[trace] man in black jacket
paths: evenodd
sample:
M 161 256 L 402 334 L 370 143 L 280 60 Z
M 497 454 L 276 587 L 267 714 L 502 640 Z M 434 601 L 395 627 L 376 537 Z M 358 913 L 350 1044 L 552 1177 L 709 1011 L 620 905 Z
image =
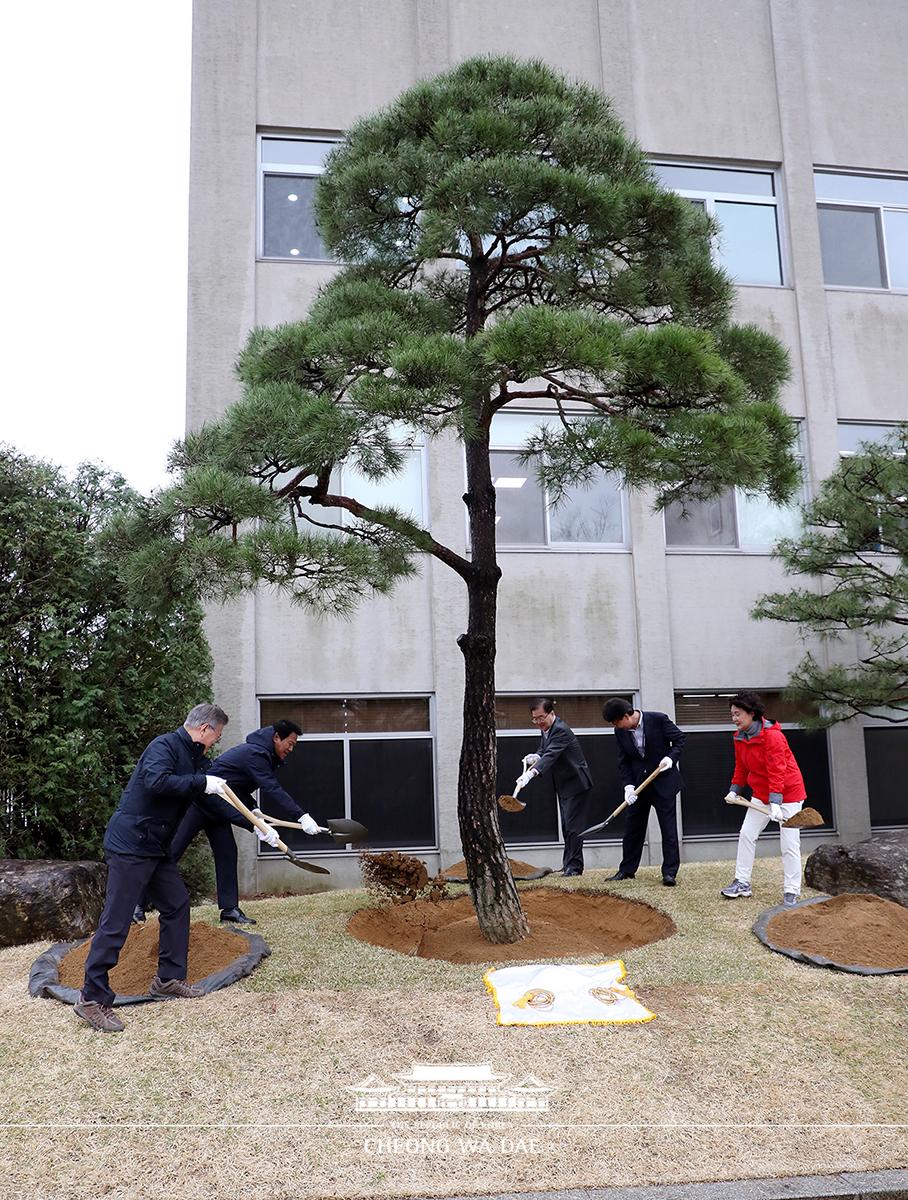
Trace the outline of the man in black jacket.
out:
M 86 963 L 82 994 L 73 1011 L 98 1032 L 120 1032 L 125 1026 L 112 1011 L 114 995 L 108 980 L 129 932 L 134 906 L 146 889 L 160 913 L 158 969 L 148 991 L 158 998 L 196 998 L 202 991 L 186 982 L 189 938 L 189 895 L 176 865 L 170 856 L 170 845 L 182 816 L 194 801 L 207 806 L 212 813 L 217 811 L 209 799 L 223 792 L 223 781 L 207 772 L 206 752 L 217 742 L 228 719 L 223 710 L 209 703 L 194 707 L 181 728 L 155 738 L 144 750 L 107 826 L 103 843 L 108 870 L 105 903 Z
M 564 846 L 562 876 L 580 876 L 584 870 L 582 831 L 587 825 L 590 794 L 593 786 L 591 774 L 578 740 L 570 728 L 554 713 L 554 701 L 547 697 L 539 697 L 531 706 L 531 720 L 541 734 L 539 753 L 527 756 L 525 763 L 527 768 L 517 781 L 522 788 L 535 777 L 551 770 L 560 808 Z
M 247 807 L 255 808 L 252 792 L 259 790 L 259 803 L 268 815 L 299 823 L 304 832 L 313 836 L 320 832 L 316 823 L 278 782 L 275 774 L 293 751 L 302 730 L 298 725 L 286 719 L 247 734 L 245 742 L 226 751 L 208 765 L 209 774 L 222 778 Z M 255 925 L 256 921 L 240 909 L 237 867 L 237 852 L 232 825 L 252 831 L 253 826 L 225 801 L 216 801 L 221 810 L 217 816 L 195 804 L 190 806 L 181 822 L 171 845 L 171 856 L 177 863 L 198 833 L 203 829 L 211 846 L 214 860 L 221 922 Z M 136 907 L 133 919 L 138 923 L 144 921 L 147 901 Z
M 603 717 L 615 730 L 619 774 L 624 784 L 624 797 L 629 806 L 623 841 L 623 856 L 618 872 L 610 878 L 617 881 L 633 878 L 639 865 L 645 838 L 650 808 L 655 809 L 662 834 L 662 881 L 665 886 L 675 886 L 680 860 L 676 812 L 676 797 L 683 784 L 678 763 L 685 736 L 664 712 L 635 710 L 628 701 L 619 696 L 608 699 L 603 708 Z M 658 767 L 660 773 L 637 799 L 635 788 Z

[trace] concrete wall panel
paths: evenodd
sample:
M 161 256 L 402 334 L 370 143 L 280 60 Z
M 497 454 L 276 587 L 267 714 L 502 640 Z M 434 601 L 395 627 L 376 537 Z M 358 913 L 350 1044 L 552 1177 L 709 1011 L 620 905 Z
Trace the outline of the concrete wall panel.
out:
M 259 3 L 258 58 L 259 66 L 258 119 L 261 126 L 319 131 L 343 131 L 358 118 L 388 103 L 418 78 L 416 5 L 410 0 L 333 0 L 329 5 L 320 0 L 300 0 L 296 3 Z
M 781 157 L 770 21 L 765 0 L 627 0 L 630 21 L 637 136 L 647 152 L 777 162 Z
M 908 170 L 908 146 L 905 135 L 904 115 L 908 110 L 908 24 L 904 0 L 800 0 L 794 7 L 799 14 L 815 164 L 898 171 Z
M 742 324 L 752 323 L 779 339 L 788 349 L 791 361 L 791 378 L 782 393 L 782 402 L 792 415 L 801 417 L 805 416 L 805 398 L 797 304 L 794 291 L 788 288 L 743 287 L 737 289 L 735 308 L 735 321 Z
M 830 337 L 835 372 L 839 419 L 902 421 L 908 419 L 908 296 L 904 295 L 828 290 L 826 294 Z

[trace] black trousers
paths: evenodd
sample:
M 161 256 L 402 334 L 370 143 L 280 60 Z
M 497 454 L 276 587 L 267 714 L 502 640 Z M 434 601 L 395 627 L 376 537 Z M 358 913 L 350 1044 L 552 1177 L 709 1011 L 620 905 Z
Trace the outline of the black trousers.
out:
M 676 877 L 680 864 L 680 854 L 677 827 L 676 800 L 674 795 L 668 798 L 654 795 L 648 797 L 644 795 L 638 798 L 634 804 L 629 808 L 623 838 L 623 856 L 619 869 L 623 874 L 634 875 L 639 865 L 646 834 L 648 819 L 651 808 L 655 809 L 662 836 L 662 873 L 664 877 Z
M 588 814 L 592 788 L 569 799 L 558 796 L 564 844 L 563 863 L 563 870 L 582 872 L 584 868 L 583 849 L 583 839 L 579 836 L 589 823 Z
M 115 998 L 109 984 L 109 972 L 116 964 L 131 927 L 133 910 L 143 894 L 147 894 L 160 914 L 158 974 L 162 981 L 187 978 L 190 900 L 188 892 L 176 864 L 170 858 L 152 858 L 112 853 L 107 853 L 108 876 L 105 903 L 86 963 L 82 999 L 110 1006 Z

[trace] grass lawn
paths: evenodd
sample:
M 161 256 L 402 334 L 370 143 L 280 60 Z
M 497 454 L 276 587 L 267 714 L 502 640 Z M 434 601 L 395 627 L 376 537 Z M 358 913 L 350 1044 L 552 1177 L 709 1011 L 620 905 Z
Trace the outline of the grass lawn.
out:
M 480 967 L 421 960 L 355 942 L 344 932 L 347 916 L 368 900 L 362 891 L 248 902 L 273 955 L 245 982 L 199 1000 L 120 1008 L 129 1028 L 122 1035 L 94 1035 L 64 1005 L 27 996 L 28 969 L 44 944 L 0 950 L 1 1197 L 217 1200 L 295 1200 L 299 1197 L 425 1196 L 592 1186 L 639 1185 L 905 1167 L 908 1161 L 908 976 L 860 977 L 800 965 L 763 947 L 749 930 L 758 913 L 781 898 L 781 862 L 758 859 L 752 901 L 723 902 L 717 891 L 732 877 L 728 864 L 686 864 L 673 891 L 661 887 L 655 867 L 620 886 L 621 895 L 647 900 L 673 916 L 677 936 L 625 954 L 629 983 L 658 1019 L 629 1027 L 498 1028 Z M 546 1113 L 400 1115 L 357 1113 L 351 1088 L 373 1072 L 391 1084 L 414 1063 L 485 1063 L 515 1081 L 530 1073 L 555 1089 Z M 605 872 L 590 872 L 582 886 L 603 887 Z M 216 908 L 195 909 L 194 920 L 217 920 Z M 577 881 L 556 879 L 543 886 L 566 887 Z

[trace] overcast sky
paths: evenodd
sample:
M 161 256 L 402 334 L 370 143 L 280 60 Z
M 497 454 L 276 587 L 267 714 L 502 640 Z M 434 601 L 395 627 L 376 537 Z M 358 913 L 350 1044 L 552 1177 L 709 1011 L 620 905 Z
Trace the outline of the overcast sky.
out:
M 191 0 L 160 0 L 150 5 L 128 0 L 12 0 L 0 5 L 0 124 L 6 169 L 0 195 L 0 345 L 0 441 L 69 468 L 84 458 L 104 462 L 144 491 L 166 482 L 165 463 L 169 444 L 182 433 L 184 412 Z

